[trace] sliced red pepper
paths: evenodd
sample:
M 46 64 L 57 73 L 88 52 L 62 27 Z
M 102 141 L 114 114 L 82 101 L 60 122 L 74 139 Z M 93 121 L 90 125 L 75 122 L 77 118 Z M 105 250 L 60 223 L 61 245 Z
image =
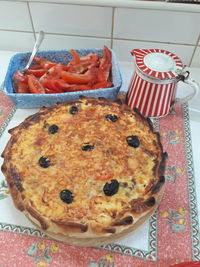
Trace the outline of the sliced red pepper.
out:
M 96 67 L 92 67 L 89 69 L 88 70 L 85 74 L 86 75 L 91 78 L 91 83 L 93 84 L 97 82 L 98 80 L 98 75 L 99 69 Z
M 58 65 L 56 64 L 58 63 L 48 62 L 46 61 L 41 63 L 41 67 L 47 70 L 48 70 L 54 66 Z
M 103 81 L 105 82 L 99 82 L 93 85 L 92 88 L 93 89 L 108 88 L 112 87 L 112 82 L 108 81 L 108 82 Z
M 92 90 L 92 88 L 88 85 L 81 84 L 79 85 L 71 85 L 67 90 L 66 88 L 65 92 L 69 92 L 80 91 Z
M 61 92 L 65 92 L 64 91 L 69 89 L 71 85 L 67 83 L 62 79 L 58 79 L 54 80 L 54 84 Z
M 69 72 L 82 74 L 86 72 L 87 71 L 90 64 L 89 62 L 81 62 L 80 64 L 74 65 L 76 64 L 71 64 L 67 65 L 68 69 L 65 71 L 69 71 Z
M 30 93 L 29 89 L 28 84 L 23 82 L 19 82 L 17 89 L 17 93 Z
M 100 64 L 98 76 L 98 80 L 99 82 L 108 81 L 109 79 L 110 72 L 112 64 L 111 61 L 111 53 L 109 49 L 105 46 L 104 47 L 104 52 L 103 56 L 100 60 Z
M 22 74 L 20 71 L 16 71 L 14 74 L 13 78 L 15 78 L 13 79 L 19 82 L 22 82 L 27 83 L 28 82 L 27 75 L 26 74 Z
M 26 73 L 28 74 L 32 74 L 37 77 L 40 77 L 45 74 L 46 70 L 44 69 L 28 69 Z
M 77 52 L 73 49 L 70 50 L 70 51 L 74 58 L 74 62 L 75 64 L 79 64 L 80 62 L 80 58 Z
M 105 47 L 104 45 L 103 54 L 103 55 L 101 59 L 100 60 L 100 67 L 105 64 L 111 64 L 111 52 L 106 45 Z
M 61 74 L 61 72 L 63 68 L 61 64 L 56 64 L 56 65 L 52 67 L 48 70 L 46 71 L 44 75 L 40 77 L 39 81 L 43 84 L 44 87 L 46 87 L 46 82 L 50 79 L 59 79 Z
M 83 74 L 73 73 L 68 72 L 64 71 L 61 71 L 61 75 L 62 79 L 66 81 L 67 83 L 72 84 L 86 84 L 90 82 L 91 81 L 91 77 L 88 76 Z
M 69 84 L 64 81 L 65 80 L 59 79 L 50 79 L 46 81 L 46 88 L 53 90 L 57 93 L 67 92 L 65 91 L 68 90 L 72 85 Z
M 40 63 L 42 60 L 42 58 L 38 57 L 34 57 L 33 61 L 37 63 L 37 64 L 41 64 Z
M 79 64 L 75 64 L 74 61 L 70 61 L 67 66 L 69 72 L 79 73 L 83 74 L 84 73 L 89 69 L 93 67 L 98 67 L 99 65 L 99 59 L 98 55 L 94 54 L 89 54 L 89 55 L 82 57 L 80 57 L 80 62 Z
M 49 80 L 46 85 L 48 86 L 45 89 L 46 93 L 54 93 L 71 92 L 80 91 L 91 90 L 92 88 L 88 85 L 81 84 L 79 85 L 73 84 L 69 84 L 62 80 L 63 79 L 60 79 L 56 80 Z
M 57 80 L 49 79 L 48 79 L 45 84 L 45 87 L 52 90 L 57 93 L 60 93 L 61 91 L 56 85 L 55 81 Z
M 102 66 L 100 66 L 98 74 L 98 81 L 100 82 L 104 82 L 109 80 L 110 71 L 111 67 L 111 65 L 112 64 L 107 63 L 103 64 Z
M 48 94 L 57 94 L 58 92 L 52 89 L 46 88 L 45 89 L 45 93 Z
M 28 75 L 28 84 L 30 92 L 33 93 L 40 94 L 45 93 L 45 90 L 43 86 L 35 76 L 31 74 L 32 75 Z
M 108 63 L 111 63 L 111 52 L 106 45 L 105 47 L 104 45 L 104 57 Z
M 39 65 L 40 63 L 41 68 L 48 69 L 49 69 L 57 64 L 59 63 L 57 63 L 52 61 L 45 58 L 34 57 L 34 62 L 38 63 Z
M 34 70 L 41 69 L 41 65 L 39 64 L 33 64 L 35 65 L 31 65 L 29 69 Z

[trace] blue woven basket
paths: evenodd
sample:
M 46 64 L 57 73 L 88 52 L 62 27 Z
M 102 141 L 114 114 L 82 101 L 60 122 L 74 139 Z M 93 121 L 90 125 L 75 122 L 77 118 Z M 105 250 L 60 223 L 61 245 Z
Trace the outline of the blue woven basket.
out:
M 36 108 L 44 106 L 49 106 L 54 104 L 58 102 L 62 102 L 68 100 L 73 100 L 78 99 L 80 95 L 91 97 L 104 97 L 111 100 L 114 100 L 119 91 L 122 84 L 121 74 L 119 68 L 116 58 L 115 53 L 110 49 L 112 56 L 112 61 L 111 80 L 113 84 L 113 87 L 83 91 L 76 92 L 72 92 L 53 94 L 18 94 L 14 92 L 12 82 L 12 78 L 15 71 L 18 70 L 23 69 L 28 61 L 31 53 L 18 53 L 13 56 L 10 61 L 3 85 L 3 88 L 5 92 L 10 98 L 16 106 L 18 108 Z M 48 51 L 41 51 L 37 53 L 37 57 L 43 57 L 61 64 L 67 64 L 67 62 L 73 58 L 69 50 L 50 50 Z M 76 49 L 77 53 L 81 56 L 85 56 L 91 53 L 98 54 L 98 56 L 103 56 L 103 49 Z

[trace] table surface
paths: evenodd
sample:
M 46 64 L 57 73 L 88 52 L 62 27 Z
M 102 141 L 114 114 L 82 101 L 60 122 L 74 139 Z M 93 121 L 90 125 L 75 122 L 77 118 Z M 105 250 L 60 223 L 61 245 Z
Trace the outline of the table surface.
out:
M 200 144 L 199 140 L 200 124 L 200 92 L 188 103 L 189 109 L 190 126 L 192 143 L 193 157 L 194 171 L 196 190 L 197 205 L 198 217 L 200 213 L 200 196 L 198 188 L 200 188 L 200 170 L 199 166 L 200 156 Z M 122 75 L 123 82 L 122 86 L 121 91 L 127 91 L 130 79 L 134 69 L 133 63 L 125 62 L 121 62 L 119 63 Z M 12 55 L 13 55 L 17 52 L 13 51 L 0 51 L 0 84 L 3 82 L 7 67 L 10 59 Z M 19 124 L 22 119 L 36 112 L 38 109 L 32 109 L 26 110 L 18 109 L 15 114 L 9 128 Z M 187 68 L 190 72 L 190 77 L 191 77 L 200 84 L 200 69 L 194 68 Z M 184 84 L 180 83 L 178 89 L 178 97 L 184 96 L 187 92 L 187 88 Z M 140 247 L 145 246 L 141 241 Z M 126 241 L 128 245 L 129 240 L 126 240 Z M 146 229 L 144 227 L 141 231 Z M 1 265 L 1 259 L 0 261 L 0 267 Z M 138 231 L 138 236 L 140 233 Z M 200 223 L 200 216 L 199 221 Z

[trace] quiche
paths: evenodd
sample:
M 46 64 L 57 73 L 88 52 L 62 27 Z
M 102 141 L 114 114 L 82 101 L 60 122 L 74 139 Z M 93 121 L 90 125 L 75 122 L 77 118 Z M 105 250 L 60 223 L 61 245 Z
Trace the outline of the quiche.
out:
M 6 146 L 2 155 L 4 159 L 2 170 L 6 178 L 15 207 L 21 211 L 31 220 L 34 225 L 53 238 L 77 245 L 89 246 L 112 242 L 126 235 L 139 227 L 154 211 L 158 206 L 163 194 L 165 179 L 164 174 L 167 154 L 163 152 L 159 134 L 153 131 L 150 121 L 141 116 L 137 110 L 131 111 L 128 106 L 118 99 L 114 102 L 103 98 L 90 98 L 80 97 L 79 100 L 63 102 L 53 106 L 41 108 L 37 113 L 27 118 L 18 126 L 10 130 L 11 137 Z

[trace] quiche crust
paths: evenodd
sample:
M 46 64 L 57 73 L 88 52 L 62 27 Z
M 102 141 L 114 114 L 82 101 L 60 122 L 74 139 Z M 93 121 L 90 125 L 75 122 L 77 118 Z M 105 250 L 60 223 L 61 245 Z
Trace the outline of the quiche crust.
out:
M 120 101 L 115 102 L 102 98 L 90 98 L 82 97 L 76 101 L 68 101 L 49 107 L 45 107 L 35 114 L 27 118 L 18 126 L 10 130 L 11 137 L 2 154 L 4 162 L 1 168 L 6 178 L 15 207 L 24 213 L 32 222 L 38 228 L 53 238 L 75 245 L 89 246 L 112 242 L 128 234 L 136 229 L 149 218 L 158 206 L 162 198 L 165 180 L 164 176 L 167 154 L 163 150 L 159 134 L 154 132 L 150 120 L 143 118 L 137 110 L 131 111 L 128 106 Z

